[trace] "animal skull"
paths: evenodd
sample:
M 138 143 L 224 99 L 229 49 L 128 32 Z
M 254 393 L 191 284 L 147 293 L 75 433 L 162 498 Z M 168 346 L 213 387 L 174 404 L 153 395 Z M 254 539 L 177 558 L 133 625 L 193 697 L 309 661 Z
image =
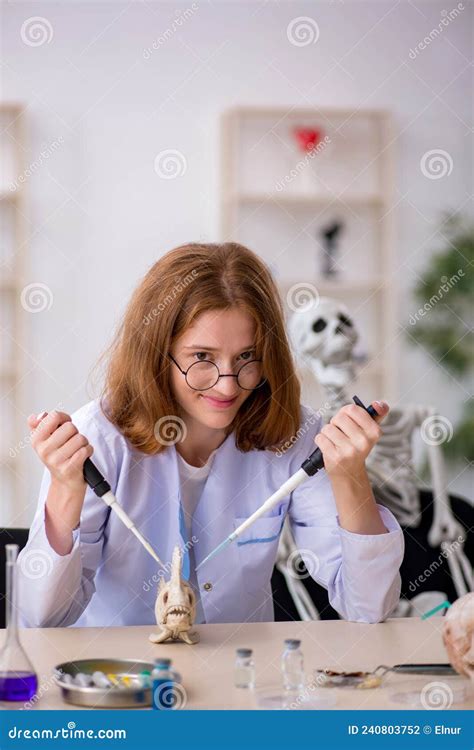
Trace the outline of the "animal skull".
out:
M 161 633 L 152 633 L 148 639 L 154 643 L 161 643 L 169 639 L 176 640 L 181 640 L 191 645 L 199 641 L 199 635 L 195 632 L 190 632 L 194 622 L 196 607 L 196 598 L 191 586 L 181 577 L 182 559 L 180 548 L 176 546 L 173 550 L 170 581 L 166 582 L 161 577 L 155 607 L 155 615 L 157 623 L 161 629 Z
M 456 600 L 446 613 L 442 636 L 448 655 L 449 661 L 457 672 L 467 676 L 474 681 L 474 593 L 469 593 Z

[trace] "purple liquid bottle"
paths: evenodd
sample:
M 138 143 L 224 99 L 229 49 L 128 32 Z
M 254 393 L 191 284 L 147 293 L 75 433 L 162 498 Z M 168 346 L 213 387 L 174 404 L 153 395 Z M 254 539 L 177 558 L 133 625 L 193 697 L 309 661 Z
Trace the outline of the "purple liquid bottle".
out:
M 27 702 L 37 693 L 37 676 L 20 642 L 18 633 L 17 578 L 16 562 L 18 554 L 18 545 L 10 544 L 5 546 L 6 556 L 6 637 L 3 647 L 0 652 L 0 701 L 20 701 Z

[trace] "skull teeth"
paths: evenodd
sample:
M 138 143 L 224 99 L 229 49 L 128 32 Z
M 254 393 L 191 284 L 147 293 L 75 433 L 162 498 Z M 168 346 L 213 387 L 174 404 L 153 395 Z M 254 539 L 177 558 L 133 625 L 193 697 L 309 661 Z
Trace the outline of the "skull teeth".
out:
M 168 614 L 177 615 L 183 614 L 187 614 L 188 610 L 184 607 L 178 606 L 179 607 L 174 607 L 168 611 Z

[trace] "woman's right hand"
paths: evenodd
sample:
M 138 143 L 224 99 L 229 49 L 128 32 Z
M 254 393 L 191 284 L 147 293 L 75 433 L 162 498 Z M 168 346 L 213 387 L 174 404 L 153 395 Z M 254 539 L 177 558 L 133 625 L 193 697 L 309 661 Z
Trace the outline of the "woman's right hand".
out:
M 92 455 L 93 449 L 85 436 L 80 434 L 78 430 L 73 424 L 69 415 L 58 410 L 50 413 L 43 412 L 37 416 L 33 414 L 28 417 L 28 425 L 32 431 L 30 434 L 32 446 L 51 475 L 51 483 L 45 505 L 46 530 L 50 543 L 59 554 L 67 554 L 72 547 L 72 530 L 78 526 L 87 486 L 83 476 L 83 466 L 86 459 Z

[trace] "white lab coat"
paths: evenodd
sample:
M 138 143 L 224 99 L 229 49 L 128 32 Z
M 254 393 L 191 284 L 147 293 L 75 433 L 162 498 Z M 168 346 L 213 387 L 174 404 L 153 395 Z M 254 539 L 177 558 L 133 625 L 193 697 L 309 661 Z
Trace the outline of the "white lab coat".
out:
M 328 589 L 330 603 L 343 618 L 360 622 L 376 622 L 386 618 L 398 602 L 400 590 L 399 567 L 403 558 L 404 544 L 401 528 L 389 509 L 377 506 L 388 534 L 368 535 L 349 532 L 339 525 L 334 497 L 327 473 L 322 470 L 302 484 L 267 514 L 256 521 L 242 536 L 197 571 L 197 581 L 206 623 L 272 621 L 274 614 L 270 581 L 282 525 L 287 514 L 295 541 L 314 579 Z M 192 540 L 184 539 L 186 533 L 180 519 L 180 491 L 176 450 L 173 444 L 156 456 L 139 453 L 103 414 L 96 399 L 73 413 L 72 421 L 94 447 L 92 459 L 107 480 L 121 505 L 153 545 L 164 564 L 169 562 L 175 545 L 192 550 L 197 564 L 299 468 L 315 447 L 314 437 L 321 429 L 321 418 L 310 408 L 302 405 L 299 438 L 281 455 L 268 450 L 239 452 L 232 432 L 218 448 L 192 521 Z M 156 563 L 104 502 L 87 488 L 79 529 L 73 532 L 74 544 L 70 553 L 61 557 L 51 548 L 45 532 L 44 506 L 50 482 L 49 470 L 45 469 L 40 489 L 38 505 L 27 544 L 19 556 L 20 622 L 29 627 L 80 626 L 115 626 L 153 624 L 159 570 Z

